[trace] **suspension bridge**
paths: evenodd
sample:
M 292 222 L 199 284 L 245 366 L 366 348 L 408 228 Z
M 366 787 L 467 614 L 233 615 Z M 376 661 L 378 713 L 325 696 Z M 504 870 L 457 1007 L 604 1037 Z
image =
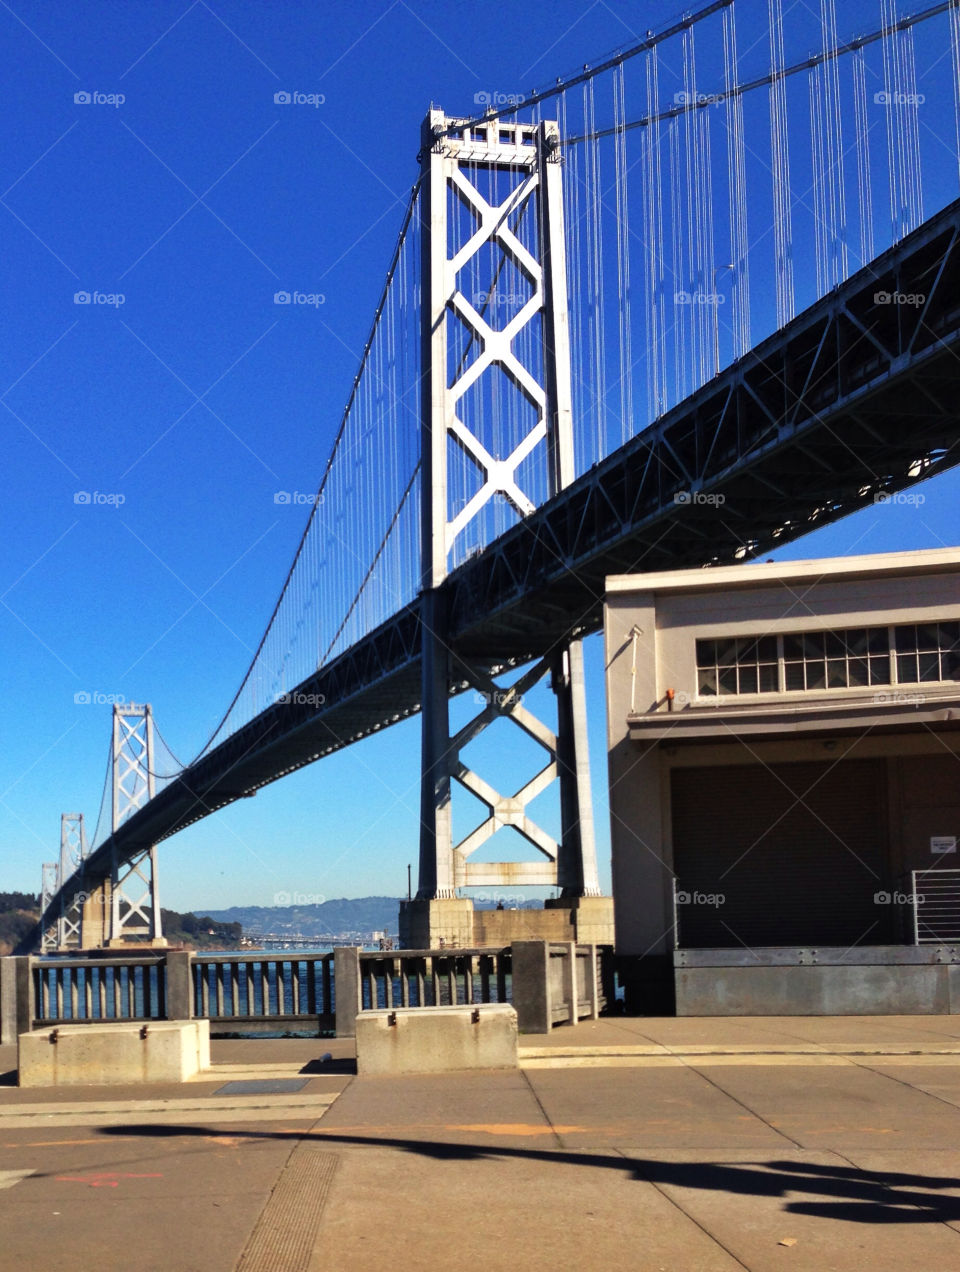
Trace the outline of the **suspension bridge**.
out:
M 470 118 L 431 108 L 422 125 L 418 170 L 359 365 L 297 552 L 249 669 L 205 746 L 188 764 L 175 761 L 146 707 L 117 706 L 101 812 L 88 849 L 80 815 L 64 815 L 60 862 L 44 869 L 44 931 L 52 943 L 159 934 L 156 845 L 194 822 L 294 771 L 418 712 L 423 716 L 419 903 L 435 910 L 465 887 L 502 884 L 555 886 L 572 899 L 599 895 L 592 823 L 581 640 L 599 627 L 606 574 L 743 562 L 956 464 L 960 362 L 960 0 L 901 16 L 895 0 L 880 0 L 871 30 L 840 32 L 835 0 L 805 10 L 805 29 L 781 1 L 719 0 L 552 85 Z M 514 791 L 501 793 L 463 761 L 464 748 L 498 719 L 508 719 L 542 747 L 546 762 Z M 490 861 L 474 854 L 502 828 L 512 826 L 537 853 L 537 861 Z M 467 836 L 454 840 L 450 805 L 457 786 L 477 797 L 487 812 Z M 527 805 L 556 780 L 559 790 L 559 838 L 534 822 Z M 538 720 L 523 699 L 545 677 L 557 695 L 556 720 Z M 451 726 L 450 699 L 471 688 L 482 707 L 465 727 Z

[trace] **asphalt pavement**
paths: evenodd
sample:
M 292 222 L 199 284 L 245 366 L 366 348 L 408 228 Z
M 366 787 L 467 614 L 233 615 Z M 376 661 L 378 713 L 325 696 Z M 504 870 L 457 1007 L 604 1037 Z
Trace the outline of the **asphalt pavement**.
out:
M 416 1269 L 684 1272 L 789 1269 L 816 1272 L 960 1267 L 960 1017 L 606 1019 L 523 1039 L 519 1070 L 357 1079 L 347 1039 L 215 1041 L 213 1071 L 190 1083 L 165 1087 L 17 1089 L 14 1048 L 0 1049 L 0 1269 L 117 1272 L 357 1272 Z

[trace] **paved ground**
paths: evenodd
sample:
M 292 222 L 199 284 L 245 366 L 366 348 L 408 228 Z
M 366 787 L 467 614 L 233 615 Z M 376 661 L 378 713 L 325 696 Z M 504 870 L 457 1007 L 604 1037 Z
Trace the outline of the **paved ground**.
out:
M 351 1075 L 351 1044 L 321 1040 L 215 1043 L 216 1074 L 185 1086 L 31 1091 L 0 1084 L 0 1267 L 60 1272 L 66 1257 L 77 1270 L 155 1272 L 364 1272 L 383 1269 L 624 1270 L 643 1272 L 725 1272 L 729 1269 L 880 1272 L 960 1266 L 960 1018 L 611 1019 L 524 1040 L 521 1071 L 362 1080 Z M 242 1085 L 252 1079 L 304 1084 L 278 1093 Z M 16 1064 L 12 1049 L 2 1048 L 0 1073 Z

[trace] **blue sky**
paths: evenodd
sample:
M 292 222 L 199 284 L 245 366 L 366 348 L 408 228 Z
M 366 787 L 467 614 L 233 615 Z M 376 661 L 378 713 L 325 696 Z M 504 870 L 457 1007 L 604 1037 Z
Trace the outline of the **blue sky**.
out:
M 476 93 L 525 92 L 676 16 L 674 3 L 350 3 L 24 3 L 0 6 L 4 91 L 2 205 L 6 277 L 0 371 L 5 479 L 1 509 L 0 660 L 4 669 L 0 744 L 0 889 L 39 889 L 40 865 L 57 854 L 60 812 L 79 810 L 96 820 L 109 744 L 110 706 L 74 703 L 78 693 L 151 702 L 163 736 L 182 760 L 199 750 L 232 697 L 266 624 L 307 515 L 304 504 L 276 505 L 276 491 L 314 491 L 358 362 L 416 166 L 420 120 L 432 101 L 451 113 L 472 111 Z M 163 904 L 179 909 L 267 903 L 282 892 L 324 896 L 406 892 L 406 863 L 417 859 L 419 721 L 412 721 L 317 764 L 189 829 L 160 849 Z M 924 486 L 925 504 L 877 507 L 782 550 L 791 557 L 934 546 L 955 543 L 958 482 L 950 474 Z M 592 752 L 602 879 L 609 884 L 600 638 L 587 647 Z M 876 26 L 879 5 L 842 3 L 840 36 Z M 274 292 L 294 289 L 324 297 L 316 306 L 276 307 Z M 741 37 L 767 5 L 739 3 Z M 317 99 L 276 105 L 277 91 Z M 507 750 L 499 760 L 508 771 L 520 752 Z M 85 292 L 100 303 L 74 303 Z

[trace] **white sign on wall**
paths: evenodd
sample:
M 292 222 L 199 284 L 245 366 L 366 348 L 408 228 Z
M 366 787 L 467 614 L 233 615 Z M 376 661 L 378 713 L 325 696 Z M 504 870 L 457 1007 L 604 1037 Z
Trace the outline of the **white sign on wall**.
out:
M 934 836 L 930 838 L 930 851 L 934 854 L 944 854 L 955 853 L 957 849 L 957 838 L 954 836 Z

